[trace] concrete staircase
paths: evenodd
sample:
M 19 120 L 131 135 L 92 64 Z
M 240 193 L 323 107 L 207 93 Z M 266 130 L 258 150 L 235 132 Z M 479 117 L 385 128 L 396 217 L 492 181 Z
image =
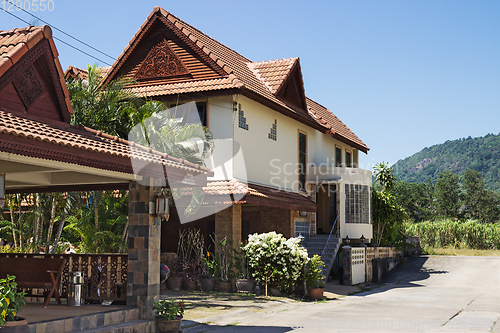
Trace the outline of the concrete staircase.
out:
M 336 256 L 339 248 L 339 240 L 333 233 L 330 237 L 328 242 L 329 235 L 325 234 L 320 235 L 316 235 L 310 236 L 308 241 L 305 247 L 308 251 L 309 258 L 312 258 L 316 254 L 321 256 L 325 246 L 327 250 L 322 258 L 325 264 L 323 268 L 323 274 L 328 278 L 330 274 Z

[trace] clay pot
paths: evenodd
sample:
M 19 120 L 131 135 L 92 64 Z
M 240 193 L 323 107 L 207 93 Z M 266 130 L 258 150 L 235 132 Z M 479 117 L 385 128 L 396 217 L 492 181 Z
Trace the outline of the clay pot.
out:
M 178 319 L 169 321 L 167 318 L 163 318 L 162 317 L 158 318 L 154 318 L 156 319 L 156 327 L 159 333 L 175 333 L 179 332 L 181 325 L 182 319 Z
M 236 282 L 236 287 L 238 292 L 248 293 L 253 292 L 254 284 L 254 280 L 252 279 L 237 279 Z
M 202 291 L 213 291 L 215 287 L 215 278 L 200 278 L 200 286 Z
M 0 328 L 0 332 L 5 333 L 29 333 L 30 331 L 27 320 L 19 317 L 20 320 L 16 321 L 6 321 L 2 327 Z
M 313 289 L 308 289 L 309 298 L 312 300 L 322 300 L 323 298 L 324 288 L 311 288 Z
M 174 277 L 170 276 L 167 280 L 167 287 L 171 290 L 180 291 L 181 289 L 183 278 L 181 277 Z
M 185 280 L 183 282 L 183 289 L 188 291 L 192 291 L 196 290 L 197 285 L 197 281 Z
M 215 290 L 219 292 L 229 293 L 231 290 L 231 282 L 216 281 L 215 284 Z

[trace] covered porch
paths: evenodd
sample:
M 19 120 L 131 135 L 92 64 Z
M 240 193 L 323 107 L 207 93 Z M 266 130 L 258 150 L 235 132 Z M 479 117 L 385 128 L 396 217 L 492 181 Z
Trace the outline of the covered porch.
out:
M 255 233 L 263 233 L 273 231 L 283 234 L 287 238 L 296 237 L 301 233 L 305 225 L 309 226 L 314 220 L 314 213 L 316 213 L 316 204 L 301 194 L 255 184 L 247 183 L 234 179 L 226 180 L 208 181 L 207 185 L 203 187 L 204 199 L 200 208 L 190 223 L 185 223 L 180 215 L 189 201 L 188 195 L 185 201 L 181 199 L 175 200 L 176 209 L 171 209 L 170 219 L 162 223 L 162 237 L 161 248 L 162 252 L 177 252 L 177 246 L 179 238 L 179 230 L 187 228 L 194 228 L 199 229 L 205 239 L 205 244 L 211 244 L 211 238 L 214 234 L 220 239 L 226 238 L 236 243 L 246 241 L 249 235 Z

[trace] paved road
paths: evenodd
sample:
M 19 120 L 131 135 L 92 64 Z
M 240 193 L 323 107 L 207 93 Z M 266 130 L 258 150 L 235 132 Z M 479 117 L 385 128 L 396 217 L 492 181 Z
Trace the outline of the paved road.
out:
M 364 292 L 324 303 L 301 302 L 275 307 L 264 313 L 255 314 L 249 311 L 229 314 L 224 318 L 219 318 L 209 325 L 186 327 L 183 332 L 222 332 L 251 333 L 264 332 L 277 333 L 294 331 L 299 332 L 441 332 L 500 332 L 500 257 L 431 257 L 424 256 L 409 259 L 407 263 L 399 267 L 388 276 L 383 285 Z

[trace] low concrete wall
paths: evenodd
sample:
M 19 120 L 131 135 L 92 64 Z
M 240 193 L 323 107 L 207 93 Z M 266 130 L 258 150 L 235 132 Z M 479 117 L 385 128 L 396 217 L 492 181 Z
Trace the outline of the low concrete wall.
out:
M 421 251 L 420 240 L 418 236 L 407 236 L 406 240 L 404 241 L 409 244 L 411 245 L 404 248 L 403 250 L 404 256 L 409 256 L 420 255 Z
M 398 257 L 396 258 L 376 258 L 372 259 L 372 278 L 371 283 L 382 281 L 385 276 L 396 267 L 400 262 L 402 258 Z

